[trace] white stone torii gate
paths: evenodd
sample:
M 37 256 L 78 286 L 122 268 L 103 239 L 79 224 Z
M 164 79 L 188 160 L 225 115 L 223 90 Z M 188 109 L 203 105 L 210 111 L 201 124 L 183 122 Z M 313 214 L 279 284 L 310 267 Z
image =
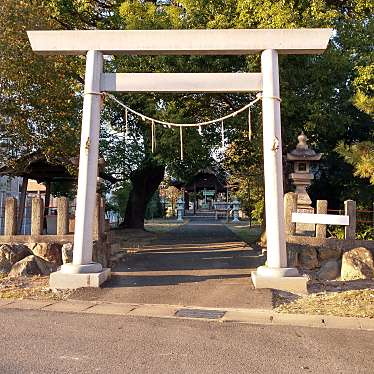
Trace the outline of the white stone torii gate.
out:
M 28 36 L 33 50 L 38 54 L 51 55 L 86 55 L 85 93 L 83 107 L 80 155 L 73 263 L 62 266 L 60 271 L 51 274 L 50 285 L 54 288 L 75 288 L 87 286 L 99 286 L 110 274 L 110 269 L 102 269 L 101 264 L 92 262 L 93 222 L 95 204 L 100 120 L 100 93 L 106 91 L 147 92 L 239 92 L 262 91 L 263 133 L 266 219 L 267 225 L 267 266 L 260 267 L 252 275 L 252 280 L 257 288 L 267 287 L 284 289 L 305 288 L 306 279 L 299 276 L 297 269 L 287 267 L 287 260 L 284 221 L 282 155 L 278 54 L 316 54 L 323 53 L 332 34 L 332 29 L 229 29 L 225 30 L 140 30 L 28 31 Z M 243 55 L 261 53 L 261 73 L 199 73 L 195 74 L 173 73 L 137 73 L 115 74 L 103 72 L 103 55 Z

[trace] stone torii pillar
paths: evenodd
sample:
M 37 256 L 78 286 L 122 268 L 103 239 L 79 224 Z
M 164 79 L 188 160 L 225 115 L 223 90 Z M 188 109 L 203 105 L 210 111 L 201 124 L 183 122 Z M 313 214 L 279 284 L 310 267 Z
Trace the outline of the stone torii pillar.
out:
M 251 278 L 256 288 L 275 288 L 306 293 L 306 289 L 307 279 L 299 276 L 299 271 L 295 268 L 291 268 L 287 267 L 287 255 L 285 233 L 283 190 L 282 148 L 280 99 L 278 54 L 276 50 L 269 49 L 262 52 L 261 59 L 261 68 L 263 76 L 263 94 L 262 101 L 263 123 L 264 172 L 265 186 L 265 204 L 267 247 L 267 266 L 260 266 L 257 271 L 253 272 Z
M 96 263 L 92 261 L 93 240 L 93 228 L 96 203 L 96 192 L 98 169 L 98 159 L 100 124 L 100 111 L 102 97 L 100 84 L 103 71 L 103 55 L 100 51 L 94 50 L 89 50 L 86 55 L 86 65 L 81 135 L 80 150 L 78 184 L 75 219 L 73 262 L 71 263 L 62 265 L 60 271 L 51 274 L 50 279 L 50 284 L 51 288 L 74 288 L 90 286 L 93 287 L 98 286 L 110 276 L 110 269 L 104 269 L 100 263 Z M 68 278 L 64 275 L 68 273 Z

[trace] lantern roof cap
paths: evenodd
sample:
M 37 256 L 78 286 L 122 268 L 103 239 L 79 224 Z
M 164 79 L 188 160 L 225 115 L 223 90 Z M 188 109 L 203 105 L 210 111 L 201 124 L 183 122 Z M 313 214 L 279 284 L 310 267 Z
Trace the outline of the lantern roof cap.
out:
M 313 149 L 309 148 L 309 146 L 307 143 L 308 139 L 305 134 L 302 132 L 301 133 L 298 137 L 298 143 L 296 146 L 296 148 L 289 153 L 287 155 L 287 159 L 291 161 L 319 161 L 322 155 L 320 153 L 316 153 Z

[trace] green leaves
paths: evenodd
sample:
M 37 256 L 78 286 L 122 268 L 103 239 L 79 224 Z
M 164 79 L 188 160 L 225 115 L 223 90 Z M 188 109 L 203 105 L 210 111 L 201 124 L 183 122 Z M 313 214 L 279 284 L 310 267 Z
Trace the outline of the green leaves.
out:
M 354 166 L 355 170 L 355 175 L 364 178 L 370 178 L 370 183 L 374 185 L 374 142 L 364 141 L 366 142 L 356 143 L 349 146 L 342 142 L 338 145 L 337 150 L 339 154 L 343 156 L 346 162 Z

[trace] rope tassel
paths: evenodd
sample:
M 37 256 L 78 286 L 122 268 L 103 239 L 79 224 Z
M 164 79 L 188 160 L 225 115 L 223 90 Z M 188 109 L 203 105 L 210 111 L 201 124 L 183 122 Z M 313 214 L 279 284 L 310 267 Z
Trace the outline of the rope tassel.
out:
M 183 130 L 182 126 L 179 127 L 180 131 L 180 158 L 183 162 L 184 157 L 183 152 Z
M 129 131 L 128 120 L 128 110 L 126 107 L 125 112 L 125 136 L 128 136 Z
M 151 126 L 151 131 L 152 141 L 151 139 L 152 143 L 152 153 L 154 153 L 156 147 L 155 128 L 155 124 L 153 120 L 152 119 Z
M 225 146 L 225 141 L 224 126 L 224 121 L 221 121 L 221 132 L 222 148 L 226 147 Z
M 250 142 L 252 138 L 251 118 L 251 110 L 249 106 L 248 111 L 248 138 Z

